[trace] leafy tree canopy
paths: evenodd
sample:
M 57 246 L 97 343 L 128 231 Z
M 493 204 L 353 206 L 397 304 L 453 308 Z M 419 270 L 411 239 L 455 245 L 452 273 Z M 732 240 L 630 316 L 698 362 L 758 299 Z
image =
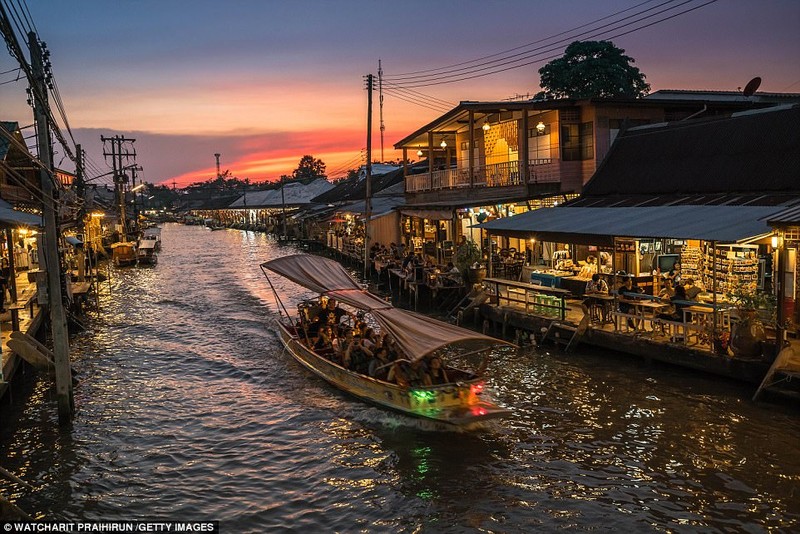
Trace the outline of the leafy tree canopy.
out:
M 326 178 L 326 164 L 320 159 L 316 159 L 310 155 L 304 155 L 300 160 L 298 167 L 293 171 L 292 176 L 295 179 L 302 180 L 312 178 Z
M 539 69 L 541 87 L 549 94 L 557 98 L 626 97 L 634 98 L 646 95 L 651 87 L 645 81 L 645 76 L 638 68 L 633 66 L 634 59 L 624 54 L 624 50 L 616 47 L 611 41 L 575 41 L 567 47 L 562 57 L 551 61 Z

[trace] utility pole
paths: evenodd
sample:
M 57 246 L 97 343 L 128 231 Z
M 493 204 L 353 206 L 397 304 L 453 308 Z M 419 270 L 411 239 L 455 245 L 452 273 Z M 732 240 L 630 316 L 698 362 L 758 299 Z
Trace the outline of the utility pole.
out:
M 288 241 L 287 231 L 286 208 L 284 188 L 286 180 L 286 176 L 282 175 L 280 178 L 281 182 L 281 187 L 282 209 L 282 216 L 283 238 L 284 242 Z
M 134 209 L 134 215 L 136 223 L 138 230 L 139 220 L 139 204 L 137 200 L 136 189 L 137 183 L 136 185 L 137 172 L 144 169 L 140 166 L 135 164 L 130 167 L 131 173 L 132 186 Z
M 127 236 L 125 190 L 125 186 L 128 180 L 124 173 L 123 158 L 135 160 L 136 156 L 135 150 L 122 146 L 126 143 L 134 143 L 136 139 L 128 139 L 123 136 L 116 135 L 109 138 L 101 135 L 101 140 L 104 145 L 104 149 L 103 156 L 112 158 L 112 163 L 114 178 L 116 200 L 119 210 L 119 225 L 123 240 L 127 241 Z M 105 148 L 105 142 L 110 142 L 111 146 L 111 153 L 107 152 Z
M 216 161 L 216 176 L 218 180 L 221 176 L 220 167 L 220 158 L 221 154 L 220 153 L 216 153 L 214 154 Z
M 370 241 L 370 229 L 369 225 L 371 216 L 371 177 L 372 163 L 371 165 L 372 141 L 372 104 L 373 82 L 373 74 L 368 74 L 367 79 L 368 105 L 367 121 L 366 162 L 366 176 L 365 213 L 364 258 L 364 276 L 369 281 L 370 271 L 369 251 Z
M 48 295 L 49 311 L 54 350 L 56 391 L 59 417 L 59 423 L 64 426 L 71 421 L 74 409 L 71 371 L 70 367 L 68 333 L 61 289 L 61 269 L 58 246 L 58 230 L 56 213 L 50 129 L 48 120 L 49 108 L 46 76 L 41 48 L 36 33 L 30 32 L 28 36 L 33 75 L 31 82 L 37 84 L 32 92 L 34 96 L 34 110 L 39 158 L 43 165 L 39 172 L 40 176 L 43 201 L 43 212 L 45 227 L 44 257 L 48 283 Z

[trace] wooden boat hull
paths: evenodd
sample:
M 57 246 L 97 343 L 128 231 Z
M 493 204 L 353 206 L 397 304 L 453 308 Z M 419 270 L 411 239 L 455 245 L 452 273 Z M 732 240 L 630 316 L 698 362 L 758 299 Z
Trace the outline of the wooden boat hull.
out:
M 455 426 L 464 426 L 510 415 L 510 410 L 498 406 L 479 397 L 483 390 L 483 380 L 479 378 L 447 385 L 404 388 L 397 385 L 384 382 L 350 371 L 308 349 L 290 329 L 280 321 L 276 321 L 278 333 L 282 342 L 294 359 L 309 370 L 339 389 L 368 402 L 412 416 Z

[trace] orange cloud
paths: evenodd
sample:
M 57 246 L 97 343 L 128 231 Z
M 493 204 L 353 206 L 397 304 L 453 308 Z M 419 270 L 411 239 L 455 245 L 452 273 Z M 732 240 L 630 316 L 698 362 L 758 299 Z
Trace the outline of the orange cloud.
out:
M 325 162 L 329 177 L 338 177 L 344 175 L 350 169 L 357 168 L 365 162 L 361 148 L 365 143 L 366 136 L 364 132 L 349 130 L 328 130 L 321 132 L 309 132 L 253 135 L 241 138 L 235 138 L 227 153 L 221 150 L 222 155 L 220 167 L 222 171 L 229 170 L 232 175 L 241 179 L 246 178 L 256 182 L 277 180 L 282 174 L 290 175 L 304 155 L 311 155 Z M 196 182 L 209 180 L 216 175 L 215 162 L 210 157 L 207 164 L 192 170 L 161 180 L 170 184 L 174 181 L 180 187 Z

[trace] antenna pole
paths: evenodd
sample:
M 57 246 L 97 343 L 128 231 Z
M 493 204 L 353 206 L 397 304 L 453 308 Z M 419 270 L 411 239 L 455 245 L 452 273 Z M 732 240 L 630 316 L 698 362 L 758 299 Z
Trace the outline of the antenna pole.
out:
M 378 75 L 379 101 L 379 119 L 380 125 L 381 147 L 381 162 L 385 162 L 384 153 L 384 138 L 385 126 L 383 116 L 383 109 L 384 97 L 382 89 L 382 79 L 383 73 L 381 64 L 381 60 L 379 58 Z

